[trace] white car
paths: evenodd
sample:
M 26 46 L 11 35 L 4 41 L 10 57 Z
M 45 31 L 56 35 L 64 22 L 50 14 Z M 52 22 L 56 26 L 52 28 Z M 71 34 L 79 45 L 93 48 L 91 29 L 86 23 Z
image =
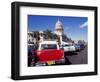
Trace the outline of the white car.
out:
M 70 43 L 64 43 L 66 44 L 62 44 L 61 46 L 64 50 L 64 52 L 75 52 L 76 51 L 75 46 Z

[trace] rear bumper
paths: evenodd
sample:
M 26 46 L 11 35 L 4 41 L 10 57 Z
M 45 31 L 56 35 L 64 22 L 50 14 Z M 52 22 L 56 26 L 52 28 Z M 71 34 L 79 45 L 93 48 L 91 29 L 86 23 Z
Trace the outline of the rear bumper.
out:
M 64 52 L 75 52 L 77 50 L 64 50 Z
M 55 63 L 53 64 L 51 65 L 61 64 L 65 63 L 65 59 L 60 59 L 58 60 L 51 60 Z M 37 61 L 36 66 L 48 66 L 47 61 L 43 62 L 38 62 Z
M 65 47 L 64 52 L 75 52 L 77 50 L 74 48 L 66 49 Z
M 59 59 L 61 60 L 57 60 L 56 59 L 55 64 L 61 64 L 65 63 L 65 59 Z
M 76 48 L 76 51 L 79 51 L 80 49 L 81 48 Z

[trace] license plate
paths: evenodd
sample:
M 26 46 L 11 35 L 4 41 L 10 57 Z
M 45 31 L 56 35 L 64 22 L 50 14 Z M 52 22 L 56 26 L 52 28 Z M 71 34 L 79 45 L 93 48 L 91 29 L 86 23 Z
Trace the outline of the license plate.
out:
M 55 64 L 54 61 L 47 61 L 47 64 L 50 65 Z

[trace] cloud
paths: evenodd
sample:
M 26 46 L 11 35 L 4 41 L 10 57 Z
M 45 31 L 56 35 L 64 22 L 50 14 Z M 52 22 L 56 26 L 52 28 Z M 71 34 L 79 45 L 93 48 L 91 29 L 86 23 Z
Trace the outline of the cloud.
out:
M 88 21 L 84 22 L 84 23 L 80 25 L 80 29 L 81 28 L 87 27 L 88 23 Z

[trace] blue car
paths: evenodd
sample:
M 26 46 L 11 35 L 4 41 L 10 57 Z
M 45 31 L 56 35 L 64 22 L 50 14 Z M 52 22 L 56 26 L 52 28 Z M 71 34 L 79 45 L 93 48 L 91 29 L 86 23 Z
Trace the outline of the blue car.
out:
M 84 44 L 78 44 L 80 45 L 80 49 L 83 50 L 84 48 Z

